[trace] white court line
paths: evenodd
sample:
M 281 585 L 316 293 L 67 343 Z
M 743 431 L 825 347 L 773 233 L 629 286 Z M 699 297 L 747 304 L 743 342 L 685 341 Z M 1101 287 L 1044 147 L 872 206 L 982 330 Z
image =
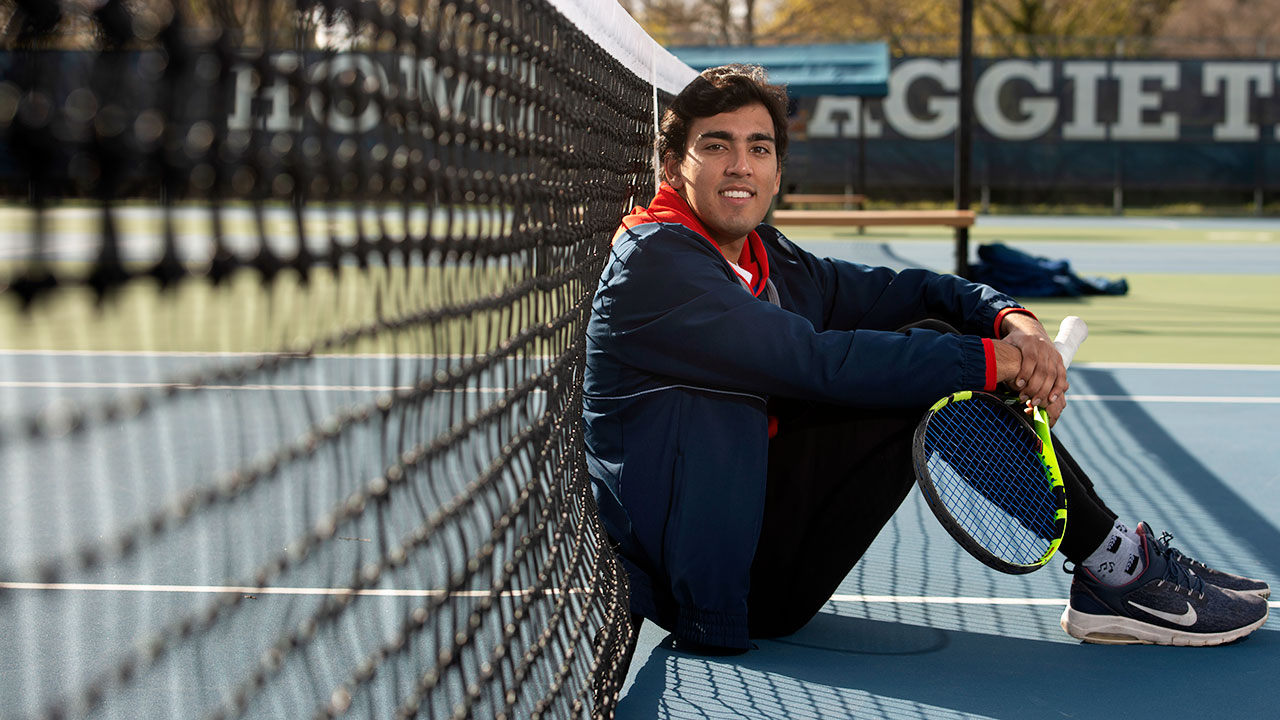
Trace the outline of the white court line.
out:
M 193 351 L 103 350 L 50 350 L 28 349 L 0 349 L 0 356 L 69 357 L 213 358 L 224 357 L 264 357 L 297 355 L 288 351 L 268 352 L 235 351 L 227 352 Z M 1076 362 L 1071 366 L 1076 369 L 1131 369 L 1207 371 L 1280 372 L 1280 365 L 1117 362 Z M 469 359 L 481 356 L 452 354 L 325 353 L 306 356 L 312 359 L 423 359 L 433 360 L 450 359 Z M 532 355 L 519 358 L 544 360 L 553 359 L 553 355 Z
M 418 386 L 339 385 L 273 384 L 225 385 L 194 385 L 183 383 L 85 382 L 73 381 L 0 381 L 0 388 L 31 389 L 159 389 L 170 388 L 187 391 L 209 391 L 213 390 L 242 391 L 389 392 L 414 391 Z M 1103 395 L 1088 394 L 1070 394 L 1067 399 L 1071 402 L 1127 402 L 1150 403 L 1236 404 L 1280 404 L 1280 397 L 1272 396 Z M 492 393 L 509 391 L 507 388 L 480 387 L 446 390 L 438 392 Z
M 1280 365 L 1222 364 L 1170 363 L 1117 362 L 1081 362 L 1072 364 L 1072 369 L 1131 369 L 1209 371 L 1247 371 L 1280 372 Z
M 836 594 L 829 599 L 833 602 L 862 603 L 954 605 L 1003 606 L 1064 606 L 1068 600 L 1061 598 L 997 598 L 975 597 L 917 596 L 869 595 L 852 595 Z M 1269 608 L 1280 608 L 1280 601 L 1268 601 Z
M 1270 396 L 1194 396 L 1172 395 L 1111 395 L 1075 394 L 1067 393 L 1068 402 L 1119 402 L 1156 403 L 1238 404 L 1280 404 L 1280 397 Z
M 834 602 L 861 603 L 919 604 L 962 605 L 1019 606 L 1047 606 L 1051 605 L 1062 606 L 1067 600 L 1060 598 L 1045 599 L 1041 598 L 998 598 L 976 597 L 918 596 L 870 595 L 858 595 L 836 594 L 829 599 Z
M 183 383 L 82 382 L 62 381 L 0 381 L 0 388 L 33 389 L 172 389 L 187 391 L 210 391 L 214 390 L 253 391 L 379 392 L 398 392 L 419 390 L 418 386 L 335 385 L 194 385 Z M 471 393 L 486 393 L 509 392 L 510 388 L 479 387 L 455 389 L 436 389 L 440 393 L 458 392 Z
M 258 595 L 319 596 L 433 597 L 490 597 L 492 593 L 486 590 L 463 590 L 450 592 L 445 590 L 377 589 L 328 588 L 320 587 L 276 587 L 138 584 L 0 582 L 0 590 L 119 592 L 156 593 L 212 594 L 232 593 Z M 513 590 L 500 593 L 501 597 L 522 597 L 532 594 L 532 590 Z M 545 594 L 557 594 L 559 589 L 546 589 Z M 570 592 L 589 592 L 585 588 Z
M 438 597 L 449 595 L 456 597 L 488 597 L 492 591 L 474 590 L 449 592 L 442 590 L 374 589 L 355 590 L 347 588 L 220 586 L 184 585 L 57 583 L 0 582 L 0 590 L 177 593 L 205 594 L 212 593 L 232 593 L 258 595 L 331 596 L 423 597 Z M 875 604 L 918 604 L 996 606 L 1063 606 L 1067 601 L 1062 598 L 1011 598 L 835 594 L 829 600 L 833 602 Z M 533 592 L 528 590 L 502 591 L 502 597 L 523 597 Z M 1268 607 L 1280 608 L 1280 601 L 1268 601 Z M 547 589 L 546 594 L 557 594 L 559 589 Z M 588 592 L 586 588 L 570 590 L 570 592 Z
M 310 355 L 289 351 L 233 351 L 223 352 L 199 351 L 94 350 L 54 350 L 0 349 L 0 357 L 10 356 L 19 357 L 126 357 L 149 358 L 210 358 L 233 357 L 256 358 L 279 357 L 304 357 L 311 360 L 340 359 L 397 359 L 420 360 L 468 360 L 486 356 L 470 354 L 354 353 L 318 353 Z M 516 355 L 509 359 L 532 360 L 550 360 L 558 357 L 553 355 Z

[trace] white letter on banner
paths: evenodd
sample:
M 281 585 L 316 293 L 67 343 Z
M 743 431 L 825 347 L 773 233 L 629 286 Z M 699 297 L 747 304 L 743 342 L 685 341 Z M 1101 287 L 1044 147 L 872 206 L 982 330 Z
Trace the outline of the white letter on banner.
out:
M 1203 92 L 1205 96 L 1224 95 L 1224 113 L 1222 122 L 1214 125 L 1213 136 L 1215 141 L 1256 141 L 1259 137 L 1259 126 L 1250 121 L 1250 100 L 1255 96 L 1250 94 L 1250 84 L 1254 85 L 1257 97 L 1270 97 L 1273 93 L 1274 84 L 1269 63 L 1246 63 L 1206 62 L 1203 66 Z
M 922 118 L 914 116 L 909 108 L 908 95 L 910 89 L 917 79 L 930 77 L 940 82 L 944 90 L 953 93 L 957 91 L 959 83 L 958 61 L 951 60 L 943 62 L 931 59 L 916 59 L 899 64 L 891 73 L 888 95 L 884 102 L 885 118 L 892 127 L 907 138 L 921 140 L 939 139 L 954 131 L 958 120 L 957 99 L 953 96 L 932 96 L 927 99 L 926 106 L 933 118 Z
M 1000 99 L 1002 90 L 1010 81 L 1021 78 L 1027 80 L 1036 91 L 1046 94 L 1052 90 L 1052 64 L 1048 61 L 1004 60 L 991 65 L 977 81 L 975 88 L 975 114 L 980 123 L 995 136 L 1005 140 L 1022 141 L 1031 140 L 1047 132 L 1054 125 L 1059 103 L 1055 97 L 1023 98 L 1017 101 L 1017 112 L 1026 119 L 1016 120 L 1001 112 Z
M 813 138 L 858 137 L 862 130 L 861 123 L 862 98 L 854 96 L 834 96 L 824 95 L 818 97 L 807 127 L 807 136 Z M 882 135 L 882 123 L 868 114 L 867 119 L 866 137 L 877 138 Z
M 1113 129 L 1112 138 L 1118 140 L 1159 141 L 1179 139 L 1179 118 L 1172 112 L 1162 113 L 1156 123 L 1143 123 L 1143 113 L 1147 110 L 1158 110 L 1161 106 L 1161 90 L 1147 91 L 1143 90 L 1143 81 L 1149 79 L 1158 80 L 1162 90 L 1177 90 L 1180 84 L 1179 65 L 1173 62 L 1115 62 L 1112 66 L 1112 77 L 1118 80 L 1119 118 Z
M 1102 140 L 1106 138 L 1106 127 L 1098 119 L 1098 84 L 1107 74 L 1106 62 L 1084 61 L 1063 62 L 1062 68 L 1064 77 L 1072 81 L 1073 111 L 1070 121 L 1063 125 L 1062 132 L 1064 140 Z
M 269 88 L 271 111 L 266 120 L 266 129 L 270 131 L 300 131 L 302 127 L 302 117 L 293 117 L 291 113 L 292 108 L 287 74 L 296 71 L 300 58 L 296 53 L 280 53 L 272 59 L 273 66 L 278 72 L 274 77 L 273 85 Z
M 259 129 L 273 132 L 280 131 L 299 131 L 303 120 L 292 116 L 288 80 L 285 74 L 294 71 L 299 57 L 293 53 L 280 53 L 271 59 L 272 66 L 279 72 L 274 74 L 272 85 L 263 88 L 255 65 L 246 62 L 235 64 L 233 71 L 235 75 L 233 109 L 227 120 L 229 130 L 251 130 L 257 120 Z M 267 103 L 268 112 L 264 115 L 255 115 L 254 100 Z
M 342 53 L 316 64 L 310 70 L 312 81 L 318 83 L 328 78 L 339 77 L 350 71 L 360 71 L 362 75 L 356 75 L 350 80 L 363 85 L 348 92 L 340 83 L 332 83 L 333 90 L 326 124 L 332 131 L 343 134 L 362 133 L 369 132 L 378 126 L 381 120 L 381 106 L 388 82 L 384 68 L 368 56 Z M 310 111 L 317 120 L 324 122 L 324 100 L 318 91 L 312 93 L 309 102 Z M 367 105 L 358 116 L 354 114 L 356 107 L 346 107 L 347 100 L 358 97 L 366 97 Z
M 234 64 L 233 69 L 235 76 L 232 111 L 227 120 L 228 130 L 249 130 L 252 126 L 252 111 L 251 107 L 256 85 L 254 72 L 252 67 L 246 64 Z

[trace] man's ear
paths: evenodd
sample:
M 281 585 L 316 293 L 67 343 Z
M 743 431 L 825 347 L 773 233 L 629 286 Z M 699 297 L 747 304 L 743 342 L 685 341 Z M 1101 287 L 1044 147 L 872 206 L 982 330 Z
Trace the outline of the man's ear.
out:
M 663 159 L 663 174 L 664 178 L 673 188 L 678 190 L 682 188 L 684 184 L 684 179 L 680 171 L 680 167 L 681 163 L 674 153 L 668 152 Z

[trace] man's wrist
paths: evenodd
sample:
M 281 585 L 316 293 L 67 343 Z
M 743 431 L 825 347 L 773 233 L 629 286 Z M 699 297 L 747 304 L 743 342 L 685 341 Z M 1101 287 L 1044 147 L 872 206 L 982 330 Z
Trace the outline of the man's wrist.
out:
M 1024 329 L 1032 329 L 1040 325 L 1038 318 L 1029 310 L 1019 307 L 1011 307 L 1000 310 L 995 321 L 995 338 L 1003 338 L 1024 324 Z
M 990 345 L 993 352 L 996 365 L 995 372 L 995 378 L 996 384 L 1011 382 L 1016 377 L 1021 368 L 1022 354 L 1020 349 L 1009 343 L 998 340 L 990 341 Z

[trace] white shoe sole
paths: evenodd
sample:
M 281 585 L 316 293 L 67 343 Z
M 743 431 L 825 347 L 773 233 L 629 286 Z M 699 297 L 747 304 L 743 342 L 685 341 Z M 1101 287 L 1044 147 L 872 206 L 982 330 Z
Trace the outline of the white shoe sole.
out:
M 1254 623 L 1233 630 L 1216 633 L 1197 633 L 1162 627 L 1115 615 L 1093 615 L 1077 611 L 1068 605 L 1062 615 L 1060 624 L 1068 634 L 1087 643 L 1102 644 L 1148 644 L 1182 646 L 1209 646 L 1222 644 L 1245 637 L 1264 624 L 1269 616 L 1269 611 Z

